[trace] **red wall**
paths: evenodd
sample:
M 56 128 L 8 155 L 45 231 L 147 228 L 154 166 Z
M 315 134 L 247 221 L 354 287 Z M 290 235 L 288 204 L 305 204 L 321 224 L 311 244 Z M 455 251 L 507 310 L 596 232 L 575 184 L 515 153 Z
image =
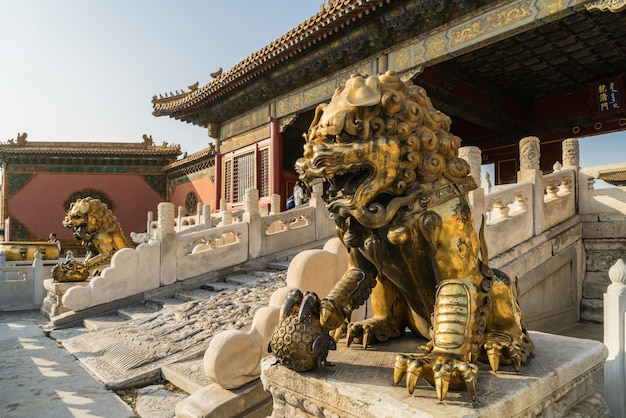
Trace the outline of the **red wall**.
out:
M 125 235 L 129 236 L 131 232 L 146 232 L 147 211 L 153 211 L 156 217 L 158 204 L 164 201 L 139 175 L 121 174 L 38 174 L 7 201 L 8 215 L 17 220 L 35 236 L 45 240 L 51 232 L 56 232 L 58 239 L 69 239 L 73 238 L 71 230 L 63 227 L 62 222 L 66 214 L 63 203 L 72 193 L 84 189 L 94 189 L 105 193 L 115 205 L 113 213 L 121 225 Z
M 170 201 L 176 206 L 176 214 L 178 214 L 178 207 L 182 206 L 184 211 L 186 206 L 185 201 L 186 197 L 189 192 L 194 191 L 198 197 L 200 203 L 209 204 L 213 213 L 217 208 L 215 184 L 210 179 L 208 175 L 207 176 L 177 185 L 174 192 L 170 198 Z M 186 215 L 191 215 L 196 213 L 190 213 Z

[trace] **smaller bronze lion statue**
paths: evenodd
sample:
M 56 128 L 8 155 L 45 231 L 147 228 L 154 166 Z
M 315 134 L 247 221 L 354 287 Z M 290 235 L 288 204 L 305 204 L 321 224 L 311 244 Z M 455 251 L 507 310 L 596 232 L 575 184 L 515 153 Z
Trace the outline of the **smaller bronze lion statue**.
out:
M 59 263 L 53 267 L 51 271 L 51 275 L 54 280 L 58 282 L 73 282 L 84 281 L 88 279 L 89 272 L 86 266 L 82 263 L 78 262 L 73 259 L 69 259 L 63 263 Z
M 72 266 L 59 264 L 53 277 L 57 281 L 76 281 L 80 277 L 85 276 L 85 271 L 93 273 L 96 268 L 110 262 L 115 252 L 124 248 L 132 248 L 115 216 L 104 202 L 87 196 L 72 203 L 63 222 L 63 226 L 72 229 L 75 237 L 80 240 L 82 245 L 86 246 L 88 250 L 86 257 L 83 263 L 74 262 Z

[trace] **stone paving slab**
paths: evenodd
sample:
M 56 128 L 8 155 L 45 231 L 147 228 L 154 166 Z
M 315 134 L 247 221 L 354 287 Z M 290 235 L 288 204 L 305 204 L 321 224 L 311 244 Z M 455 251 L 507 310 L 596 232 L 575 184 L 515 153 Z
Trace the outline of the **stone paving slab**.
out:
M 208 377 L 204 370 L 204 362 L 203 357 L 170 364 L 162 367 L 161 371 L 162 377 L 177 387 L 191 394 L 213 383 Z
M 226 282 L 231 283 L 238 285 L 251 284 L 260 280 L 260 277 L 268 277 L 266 276 L 261 276 L 245 274 L 236 274 L 238 275 L 229 276 L 226 280 Z
M 135 408 L 139 417 L 144 418 L 175 418 L 175 408 L 178 403 L 188 396 L 184 394 L 179 394 L 171 392 L 159 385 L 153 385 L 139 388 L 137 392 L 137 398 Z
M 291 261 L 292 260 L 284 260 L 280 261 L 275 261 L 268 264 L 268 268 L 276 270 L 287 270 Z
M 87 319 L 83 320 L 84 327 L 90 331 L 94 331 L 111 327 L 119 324 L 125 322 L 125 319 L 117 315 L 112 314 L 110 315 L 105 315 Z
M 161 367 L 175 362 L 203 356 L 211 339 L 216 333 L 229 329 L 248 330 L 255 312 L 260 308 L 266 306 L 270 295 L 279 287 L 284 286 L 284 282 L 270 282 L 252 287 L 243 287 L 207 298 L 164 309 L 156 313 L 132 320 L 110 328 L 73 337 L 62 341 L 64 348 L 71 353 L 92 373 L 110 389 L 124 389 L 154 383 L 160 376 Z
M 208 283 L 201 286 L 202 289 L 209 291 L 215 292 L 219 292 L 227 290 L 235 290 L 241 287 L 241 285 L 232 283 L 224 282 L 214 282 L 212 283 Z
M 111 418 L 136 417 L 135 413 L 114 393 L 106 389 L 84 370 L 76 360 L 62 349 L 56 342 L 45 335 L 42 326 L 48 321 L 37 311 L 14 313 L 0 313 L 0 389 L 0 417 L 5 418 L 46 417 L 63 418 Z
M 216 295 L 216 292 L 211 291 L 203 289 L 194 289 L 192 290 L 188 290 L 175 293 L 175 297 L 182 300 L 187 301 L 192 301 L 201 299 L 205 299 Z
M 141 318 L 142 317 L 149 314 L 153 314 L 157 309 L 155 307 L 141 303 L 137 303 L 132 305 L 118 309 L 117 311 L 117 315 L 126 320 Z
M 171 297 L 172 298 L 165 297 L 163 298 L 157 298 L 146 300 L 146 306 L 152 307 L 156 310 L 182 305 L 185 301 Z

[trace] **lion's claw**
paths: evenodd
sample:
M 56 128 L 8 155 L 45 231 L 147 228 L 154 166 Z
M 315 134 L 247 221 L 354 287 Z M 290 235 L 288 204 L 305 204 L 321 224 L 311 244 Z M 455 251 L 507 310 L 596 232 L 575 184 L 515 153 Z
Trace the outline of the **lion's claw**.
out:
M 416 385 L 419 379 L 422 375 L 424 370 L 424 363 L 419 360 L 412 360 L 409 364 L 407 368 L 406 382 L 406 386 L 409 394 L 413 394 Z
M 353 328 L 349 325 L 347 329 L 346 339 L 346 343 L 348 347 L 351 345 L 355 338 L 355 332 Z
M 362 338 L 362 345 L 363 349 L 367 349 L 368 346 L 371 340 L 371 336 L 370 329 L 369 329 L 366 327 L 365 326 Z
M 476 402 L 477 396 L 477 391 L 476 386 L 478 371 L 478 367 L 473 363 L 460 360 L 456 356 L 441 354 L 411 355 L 399 354 L 396 356 L 394 368 L 394 384 L 398 384 L 405 375 L 406 377 L 406 387 L 410 395 L 413 393 L 420 378 L 424 378 L 429 384 L 435 386 L 437 397 L 440 401 L 444 400 L 450 388 L 457 389 L 466 388 L 472 400 Z
M 447 362 L 442 361 L 439 359 L 433 367 L 433 372 L 435 387 L 438 399 L 441 401 L 445 399 L 448 391 L 453 368 L 451 364 Z
M 497 372 L 499 368 L 500 360 L 502 353 L 502 345 L 498 343 L 486 343 L 484 347 L 487 354 L 488 360 L 492 371 Z
M 527 346 L 515 340 L 508 334 L 500 332 L 489 332 L 486 336 L 483 347 L 488 359 L 492 371 L 498 371 L 501 362 L 504 364 L 512 364 L 517 373 L 520 371 L 522 362 L 526 361 L 531 350 L 532 343 L 526 343 Z
M 477 397 L 476 383 L 477 381 L 478 368 L 475 364 L 469 363 L 460 363 L 458 368 L 464 381 L 465 381 L 466 387 L 472 399 L 472 401 L 476 401 Z
M 409 358 L 405 355 L 399 353 L 396 357 L 394 367 L 394 385 L 398 384 L 407 371 L 407 365 Z

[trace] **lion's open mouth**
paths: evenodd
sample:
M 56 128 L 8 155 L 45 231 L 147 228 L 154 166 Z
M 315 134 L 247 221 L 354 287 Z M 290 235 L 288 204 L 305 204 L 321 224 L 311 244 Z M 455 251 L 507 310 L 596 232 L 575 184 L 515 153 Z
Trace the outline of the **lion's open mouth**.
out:
M 366 181 L 369 175 L 368 170 L 353 170 L 345 174 L 337 175 L 327 179 L 330 185 L 327 192 L 329 199 L 334 200 L 340 198 L 349 198 L 354 196 L 358 187 Z

